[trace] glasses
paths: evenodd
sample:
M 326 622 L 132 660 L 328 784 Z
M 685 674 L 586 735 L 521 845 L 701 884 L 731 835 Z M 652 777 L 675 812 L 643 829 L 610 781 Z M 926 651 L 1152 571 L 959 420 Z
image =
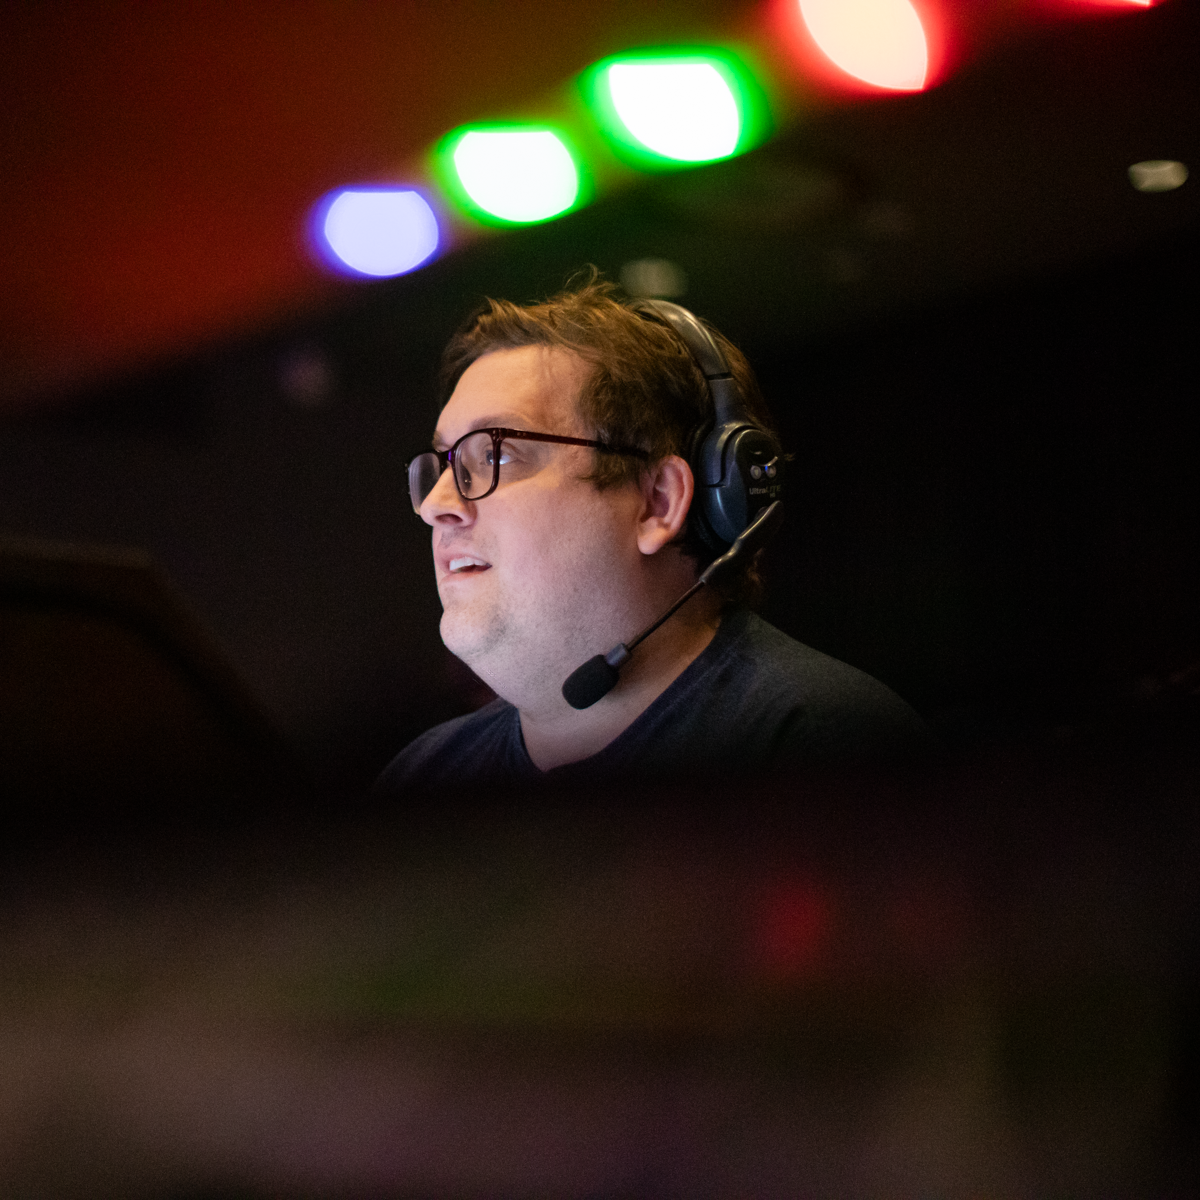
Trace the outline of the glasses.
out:
M 420 454 L 407 464 L 410 497 L 415 512 L 420 513 L 421 506 L 447 468 L 451 468 L 456 488 L 463 501 L 479 501 L 495 491 L 501 480 L 501 467 L 507 483 L 532 475 L 545 464 L 546 453 L 540 444 L 546 443 L 581 446 L 609 453 L 648 457 L 647 452 L 637 448 L 619 446 L 595 440 L 517 430 L 497 427 L 474 430 L 461 437 L 446 451 L 430 451 Z

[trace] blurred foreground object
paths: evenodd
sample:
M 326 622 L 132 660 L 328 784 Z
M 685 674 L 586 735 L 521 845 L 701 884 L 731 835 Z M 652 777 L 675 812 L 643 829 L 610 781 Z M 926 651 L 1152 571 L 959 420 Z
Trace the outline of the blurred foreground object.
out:
M 997 755 L 936 776 L 790 776 L 733 785 L 429 797 L 429 804 L 342 806 L 189 836 L 105 836 L 0 858 L 0 1079 L 0 1195 L 179 1200 L 379 1197 L 946 1197 L 1120 1196 L 1128 1200 L 1194 1195 L 1198 1091 L 1195 754 L 1102 754 L 1092 764 L 1069 755 Z

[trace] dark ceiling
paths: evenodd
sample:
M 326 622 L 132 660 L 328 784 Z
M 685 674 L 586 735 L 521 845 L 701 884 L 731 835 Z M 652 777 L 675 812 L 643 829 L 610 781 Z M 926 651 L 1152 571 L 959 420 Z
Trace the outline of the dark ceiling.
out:
M 585 5 L 460 0 L 456 5 L 231 4 L 6 6 L 0 19 L 7 64 L 0 90 L 5 243 L 0 255 L 0 405 L 22 408 L 216 344 L 383 298 L 413 294 L 452 311 L 479 288 L 529 297 L 553 288 L 585 260 L 615 272 L 627 260 L 652 254 L 677 261 L 690 281 L 688 301 L 731 329 L 811 330 L 864 313 L 1030 275 L 1135 247 L 1194 225 L 1200 206 L 1195 183 L 1168 194 L 1142 195 L 1128 185 L 1127 166 L 1148 157 L 1200 162 L 1195 69 L 1200 33 L 1196 6 L 1170 0 L 1148 10 L 1060 2 L 944 4 L 955 60 L 942 85 L 917 95 L 836 96 L 775 65 L 781 131 L 766 147 L 738 161 L 628 186 L 564 221 L 470 245 L 437 266 L 392 284 L 346 286 L 323 277 L 302 246 L 303 216 L 315 198 L 337 183 L 402 174 L 442 132 L 465 120 L 536 105 L 595 57 L 640 43 L 737 38 L 767 46 L 779 5 L 732 2 Z

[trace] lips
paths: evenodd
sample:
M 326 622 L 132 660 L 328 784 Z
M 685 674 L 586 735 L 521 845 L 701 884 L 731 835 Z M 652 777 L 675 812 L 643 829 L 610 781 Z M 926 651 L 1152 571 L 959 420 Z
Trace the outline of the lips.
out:
M 471 556 L 457 556 L 449 559 L 448 570 L 452 574 L 470 573 L 490 569 L 490 564 L 481 559 Z
M 483 548 L 463 535 L 463 531 L 436 530 L 433 547 L 436 576 L 439 582 L 457 579 L 465 579 L 481 575 L 491 569 L 492 563 L 478 552 Z

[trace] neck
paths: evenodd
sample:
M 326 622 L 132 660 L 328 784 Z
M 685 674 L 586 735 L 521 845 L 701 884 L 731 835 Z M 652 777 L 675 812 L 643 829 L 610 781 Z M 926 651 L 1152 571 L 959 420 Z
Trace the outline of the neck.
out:
M 705 649 L 711 641 L 720 622 L 720 599 L 704 588 L 634 651 L 615 688 L 590 708 L 573 710 L 561 696 L 561 683 L 577 663 L 567 669 L 543 704 L 518 704 L 524 741 L 533 764 L 543 771 L 585 758 L 604 748 L 635 721 Z

